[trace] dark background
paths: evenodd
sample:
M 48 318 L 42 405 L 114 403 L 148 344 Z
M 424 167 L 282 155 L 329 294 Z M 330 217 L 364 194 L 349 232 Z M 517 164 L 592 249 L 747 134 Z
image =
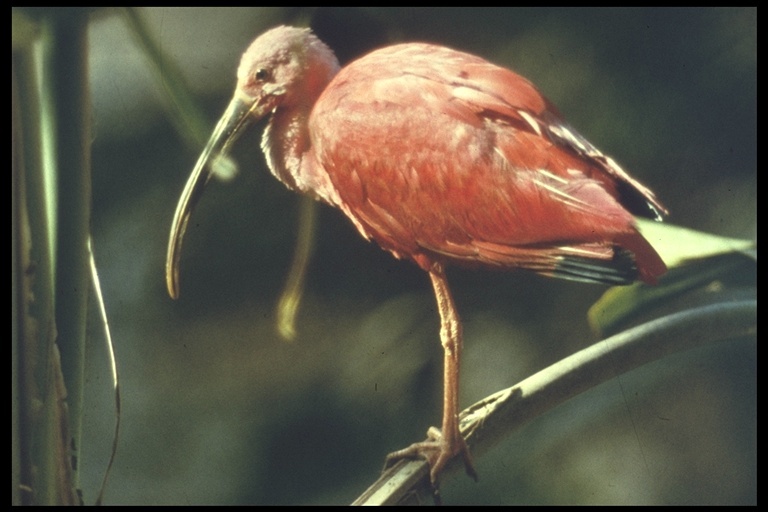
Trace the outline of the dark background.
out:
M 437 315 L 428 278 L 412 264 L 399 261 L 363 240 L 340 212 L 321 206 L 316 246 L 294 343 L 281 342 L 274 329 L 274 311 L 293 254 L 299 199 L 270 176 L 259 148 L 260 126 L 242 137 L 232 152 L 242 170 L 232 183 L 213 182 L 191 221 L 181 261 L 181 299 L 169 300 L 164 287 L 165 246 L 176 202 L 200 150 L 187 147 L 170 122 L 162 83 L 136 45 L 118 10 L 95 13 L 90 32 L 94 133 L 93 237 L 123 385 L 123 429 L 106 502 L 126 504 L 311 504 L 351 502 L 376 477 L 386 453 L 423 438 L 428 425 L 440 423 L 442 362 Z M 756 9 L 381 9 L 343 10 L 157 8 L 140 10 L 165 53 L 179 66 L 214 123 L 230 99 L 240 55 L 255 36 L 276 24 L 312 24 L 344 61 L 364 46 L 416 40 L 434 42 L 475 53 L 529 77 L 559 108 L 573 126 L 653 190 L 672 212 L 671 223 L 726 236 L 756 240 Z M 457 472 L 442 479 L 446 503 L 746 504 L 756 502 L 756 397 L 754 345 L 738 343 L 690 351 L 619 377 L 543 416 L 477 461 L 478 485 Z M 593 342 L 584 314 L 605 288 L 544 279 L 526 274 L 456 271 L 448 274 L 466 327 L 461 406 L 514 383 Z M 87 502 L 94 498 L 106 464 L 113 418 L 104 349 L 96 342 L 89 353 L 82 483 Z

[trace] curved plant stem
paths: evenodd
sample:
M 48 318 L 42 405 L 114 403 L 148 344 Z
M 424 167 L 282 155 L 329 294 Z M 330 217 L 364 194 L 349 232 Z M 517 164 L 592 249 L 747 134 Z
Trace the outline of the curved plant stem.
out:
M 293 341 L 296 336 L 296 317 L 303 293 L 306 272 L 314 247 L 314 239 L 316 219 L 318 204 L 315 200 L 307 197 L 302 197 L 300 203 L 299 226 L 293 260 L 289 271 L 287 280 L 277 306 L 276 327 L 279 334 L 285 341 Z
M 514 386 L 498 392 L 471 406 L 460 414 L 461 431 L 474 455 L 479 455 L 528 422 L 578 394 L 628 371 L 671 354 L 714 342 L 725 341 L 756 335 L 756 300 L 743 300 L 735 302 L 724 302 L 688 310 L 660 318 L 605 339 L 542 370 Z M 359 505 L 393 505 L 422 494 L 422 500 L 430 501 L 431 489 L 427 464 L 422 460 L 402 460 L 389 469 L 352 504 Z M 460 466 L 454 459 L 447 470 L 454 470 Z

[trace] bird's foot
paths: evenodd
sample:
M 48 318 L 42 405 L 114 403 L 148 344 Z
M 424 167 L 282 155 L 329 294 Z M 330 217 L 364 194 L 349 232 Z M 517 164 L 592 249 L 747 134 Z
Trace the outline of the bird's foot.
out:
M 435 491 L 437 490 L 439 476 L 449 461 L 460 454 L 463 460 L 467 474 L 477 482 L 477 476 L 470 453 L 465 441 L 461 435 L 453 436 L 453 439 L 448 439 L 441 434 L 440 430 L 431 426 L 427 433 L 428 440 L 415 443 L 403 449 L 388 454 L 385 463 L 385 470 L 398 460 L 406 458 L 422 458 L 426 460 L 430 468 L 430 480 Z

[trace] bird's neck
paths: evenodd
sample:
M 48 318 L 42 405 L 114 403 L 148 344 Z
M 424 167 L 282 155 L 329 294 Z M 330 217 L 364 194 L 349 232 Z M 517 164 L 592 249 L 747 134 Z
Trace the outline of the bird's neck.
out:
M 311 195 L 330 204 L 338 204 L 338 196 L 326 172 L 317 163 L 311 149 L 311 142 L 307 125 L 311 107 L 296 107 L 291 109 L 277 109 L 273 114 L 262 138 L 262 148 L 272 174 L 290 189 Z

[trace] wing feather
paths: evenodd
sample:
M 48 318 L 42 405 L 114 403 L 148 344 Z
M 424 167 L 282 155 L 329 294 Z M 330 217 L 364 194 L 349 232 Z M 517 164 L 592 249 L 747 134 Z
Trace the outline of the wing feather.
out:
M 424 44 L 405 44 L 377 51 L 344 68 L 320 97 L 310 117 L 310 134 L 319 161 L 336 187 L 342 206 L 364 235 L 401 257 L 410 257 L 426 268 L 436 259 L 462 263 L 526 268 L 549 275 L 609 282 L 629 281 L 638 275 L 648 281 L 663 271 L 661 260 L 636 229 L 627 205 L 657 218 L 665 212 L 652 193 L 559 119 L 557 111 L 528 81 L 514 73 L 467 54 Z M 637 260 L 625 255 L 635 249 Z

